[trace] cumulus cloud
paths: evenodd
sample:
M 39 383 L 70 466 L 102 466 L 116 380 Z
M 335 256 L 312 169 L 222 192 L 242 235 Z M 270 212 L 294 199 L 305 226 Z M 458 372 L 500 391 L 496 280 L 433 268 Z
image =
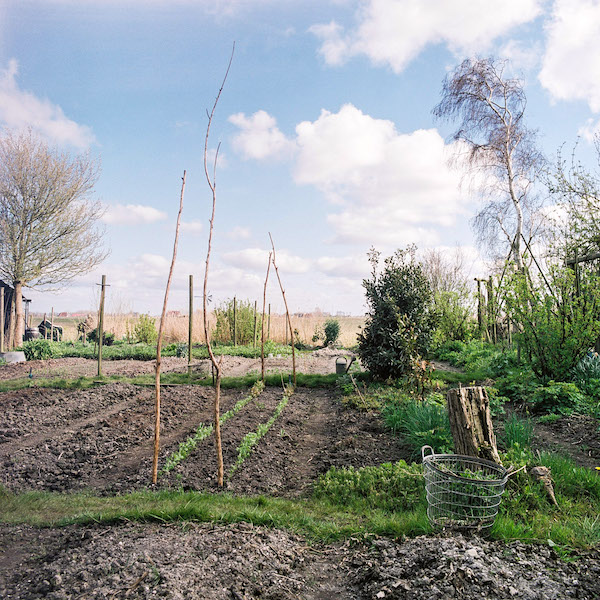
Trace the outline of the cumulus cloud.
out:
M 287 139 L 277 126 L 276 119 L 263 110 L 259 110 L 248 118 L 244 113 L 238 113 L 230 116 L 228 120 L 242 130 L 234 138 L 233 142 L 234 148 L 246 158 L 261 160 L 274 157 L 281 158 L 288 156 L 293 150 L 293 142 Z
M 371 118 L 352 105 L 347 103 L 337 114 L 324 110 L 316 121 L 300 123 L 296 128 L 298 152 L 294 175 L 297 183 L 315 185 L 333 202 L 341 206 L 341 211 L 327 216 L 335 234 L 333 241 L 345 243 L 385 243 L 398 246 L 411 242 L 435 244 L 438 236 L 434 228 L 438 226 L 448 227 L 453 225 L 459 215 L 468 213 L 469 201 L 460 192 L 460 175 L 448 167 L 447 162 L 449 150 L 437 130 L 420 130 L 407 134 L 398 133 L 392 121 Z
M 164 212 L 149 206 L 131 204 L 127 205 L 117 204 L 108 207 L 102 218 L 103 222 L 113 225 L 126 225 L 149 224 L 167 219 L 167 214 Z
M 61 145 L 70 145 L 80 149 L 87 149 L 95 140 L 94 135 L 89 127 L 80 125 L 65 116 L 62 109 L 47 99 L 38 98 L 34 94 L 21 89 L 17 83 L 18 65 L 16 59 L 10 59 L 7 69 L 0 71 L 0 121 L 6 128 L 19 130 L 31 128 L 49 141 Z
M 229 239 L 238 240 L 244 240 L 250 238 L 251 233 L 249 228 L 240 226 L 233 227 L 233 229 L 226 233 L 226 235 Z
M 366 254 L 361 256 L 334 257 L 326 256 L 320 257 L 315 261 L 317 270 L 326 275 L 332 277 L 340 277 L 354 279 L 360 281 L 369 275 L 369 266 Z
M 182 221 L 180 225 L 180 228 L 183 233 L 196 234 L 201 233 L 203 229 L 203 225 L 201 221 L 196 220 L 188 222 Z
M 558 100 L 585 100 L 594 112 L 600 112 L 600 56 L 597 50 L 598 39 L 600 38 L 600 3 L 589 0 L 555 0 L 552 17 L 546 28 L 547 34 L 547 45 L 539 77 L 541 84 Z
M 366 55 L 376 64 L 388 65 L 398 73 L 429 44 L 447 44 L 452 51 L 463 54 L 469 54 L 486 51 L 495 39 L 505 34 L 515 27 L 532 20 L 540 14 L 543 0 L 506 0 L 499 2 L 492 0 L 427 0 L 368 0 L 357 13 L 358 24 L 355 30 L 345 33 L 342 27 L 335 22 L 314 25 L 309 30 L 322 40 L 320 52 L 328 64 L 337 65 L 356 55 Z
M 226 253 L 223 257 L 223 262 L 229 265 L 242 269 L 246 269 L 261 272 L 266 271 L 267 263 L 269 254 L 268 250 L 257 248 L 248 248 L 243 250 L 234 252 Z M 285 249 L 278 250 L 276 255 L 277 267 L 288 273 L 297 274 L 309 272 L 311 266 L 311 261 L 291 253 Z

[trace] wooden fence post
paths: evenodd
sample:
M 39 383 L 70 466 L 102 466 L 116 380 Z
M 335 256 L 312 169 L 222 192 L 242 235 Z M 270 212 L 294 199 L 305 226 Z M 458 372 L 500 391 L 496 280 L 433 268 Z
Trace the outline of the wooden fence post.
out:
M 0 289 L 0 352 L 4 353 L 4 344 L 5 322 L 5 291 L 3 286 Z
M 190 377 L 192 372 L 192 344 L 193 322 L 193 275 L 189 274 L 189 313 L 188 336 L 188 377 Z
M 99 313 L 98 336 L 98 376 L 101 377 L 102 375 L 102 357 L 103 335 L 104 313 L 105 290 L 106 284 L 106 276 L 102 275 L 101 291 L 101 295 Z
M 51 331 L 50 340 L 53 341 L 54 341 L 54 309 L 52 306 L 51 311 Z
M 236 346 L 237 344 L 237 301 L 235 296 L 234 295 L 233 304 L 233 345 Z
M 254 317 L 253 338 L 253 346 L 255 349 L 256 345 L 257 323 L 257 301 L 255 301 L 254 306 Z

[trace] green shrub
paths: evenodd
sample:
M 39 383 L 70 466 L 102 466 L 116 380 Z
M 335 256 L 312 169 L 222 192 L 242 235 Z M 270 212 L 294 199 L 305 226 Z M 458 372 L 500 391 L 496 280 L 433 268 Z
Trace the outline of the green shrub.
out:
M 325 345 L 334 344 L 338 339 L 340 332 L 340 324 L 338 320 L 332 319 L 327 319 L 324 325 L 324 333 L 325 339 L 324 341 Z
M 383 407 L 382 414 L 385 424 L 400 437 L 401 442 L 410 447 L 413 457 L 418 455 L 422 446 L 429 445 L 438 453 L 444 453 L 450 451 L 453 445 L 448 416 L 446 407 L 428 399 L 422 401 L 411 398 L 404 402 L 390 402 Z
M 385 463 L 381 465 L 358 468 L 348 467 L 339 468 L 333 467 L 318 479 L 314 489 L 314 495 L 318 498 L 324 498 L 337 505 L 348 506 L 357 509 L 377 509 L 389 511 L 402 511 L 415 509 L 416 505 L 423 503 L 425 498 L 422 471 L 422 465 L 413 463 L 409 465 L 402 460 L 395 463 Z
M 435 318 L 431 288 L 422 267 L 415 259 L 415 247 L 404 250 L 398 250 L 384 261 L 383 271 L 379 272 L 379 262 L 380 254 L 374 250 L 369 251 L 369 259 L 372 269 L 371 277 L 363 281 L 369 310 L 367 314 L 365 326 L 358 336 L 358 354 L 364 367 L 376 378 L 384 379 L 401 377 L 409 372 L 414 364 L 422 354 L 426 353 L 430 345 L 435 325 Z
M 593 353 L 589 353 L 579 361 L 573 370 L 573 380 L 581 391 L 595 398 L 600 398 L 600 355 Z
M 497 378 L 494 384 L 498 390 L 499 394 L 517 402 L 526 401 L 530 400 L 535 391 L 539 386 L 534 373 L 528 366 L 522 366 L 514 369 L 509 369 L 505 376 Z
M 134 327 L 134 334 L 135 338 L 138 342 L 150 345 L 156 343 L 158 334 L 155 323 L 155 319 L 146 314 L 141 314 Z
M 531 367 L 541 382 L 571 380 L 573 370 L 600 334 L 600 276 L 592 270 L 581 268 L 578 283 L 572 269 L 555 266 L 551 267 L 545 281 L 536 281 L 526 273 L 517 272 L 510 275 L 506 290 L 506 307 L 512 321 L 519 323 L 521 332 L 515 335 L 527 357 L 531 358 Z
M 236 344 L 245 345 L 254 344 L 254 321 L 255 317 L 254 302 L 247 300 L 236 300 L 232 299 L 226 301 L 219 307 L 215 308 L 216 323 L 216 327 L 213 334 L 213 339 L 220 343 L 233 343 L 234 339 L 234 303 L 235 305 L 235 338 Z M 262 318 L 261 314 L 256 313 L 256 331 L 257 343 L 260 337 Z
M 533 394 L 531 400 L 536 412 L 569 414 L 582 405 L 584 401 L 584 397 L 581 393 L 577 386 L 573 383 L 558 382 L 550 381 L 548 385 L 538 387 Z
M 52 341 L 41 339 L 35 339 L 23 343 L 22 348 L 27 361 L 34 360 L 45 360 L 53 357 L 53 350 Z
M 115 337 L 114 333 L 103 331 L 103 346 L 109 346 L 113 345 L 115 341 Z M 88 341 L 92 343 L 98 343 L 98 327 L 90 331 L 87 337 Z

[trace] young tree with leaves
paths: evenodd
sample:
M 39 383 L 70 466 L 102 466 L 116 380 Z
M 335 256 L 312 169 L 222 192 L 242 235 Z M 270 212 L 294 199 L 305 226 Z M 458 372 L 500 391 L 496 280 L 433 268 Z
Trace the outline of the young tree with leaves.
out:
M 107 254 L 101 250 L 102 232 L 97 226 L 102 210 L 101 204 L 92 200 L 92 192 L 98 177 L 98 165 L 86 154 L 73 157 L 50 147 L 32 131 L 22 133 L 6 133 L 0 136 L 0 277 L 11 283 L 15 291 L 13 295 L 16 319 L 12 332 L 12 345 L 18 345 L 22 341 L 25 326 L 22 302 L 22 288 L 58 284 L 87 272 L 102 261 Z
M 522 81 L 505 77 L 506 62 L 490 58 L 466 59 L 444 79 L 441 102 L 433 109 L 434 116 L 459 124 L 452 138 L 457 142 L 457 163 L 463 163 L 480 183 L 480 189 L 489 199 L 474 221 L 476 231 L 481 242 L 494 249 L 502 239 L 509 247 L 506 258 L 518 268 L 522 267 L 521 244 L 528 216 L 535 212 L 536 199 L 532 188 L 545 160 L 536 145 L 536 133 L 526 127 L 524 120 L 526 101 Z

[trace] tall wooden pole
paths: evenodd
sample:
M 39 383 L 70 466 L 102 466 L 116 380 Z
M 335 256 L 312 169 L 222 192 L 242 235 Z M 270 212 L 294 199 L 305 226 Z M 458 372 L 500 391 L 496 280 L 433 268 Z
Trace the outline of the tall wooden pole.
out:
M 101 295 L 99 313 L 98 338 L 98 376 L 101 377 L 102 375 L 102 358 L 103 336 L 104 314 L 105 289 L 106 285 L 106 275 L 102 275 L 101 291 Z
M 5 322 L 5 291 L 3 286 L 0 289 L 0 352 L 4 353 L 4 344 Z
M 267 340 L 270 340 L 270 335 L 271 315 L 271 305 L 269 302 L 268 307 L 268 325 L 267 336 Z
M 193 309 L 194 311 L 193 302 L 193 275 L 189 274 L 189 314 L 188 337 L 188 377 L 191 376 L 192 370 L 192 344 L 193 322 Z
M 233 345 L 236 346 L 237 344 L 237 301 L 235 296 L 234 295 L 233 304 Z
M 52 306 L 51 311 L 51 331 L 50 340 L 53 341 L 54 341 L 54 309 Z
M 44 339 L 47 339 L 47 329 L 46 325 L 47 317 L 47 313 L 44 313 L 43 321 L 44 325 Z
M 256 348 L 256 344 L 257 326 L 257 301 L 255 301 L 254 306 L 254 316 L 253 337 L 253 348 Z
M 264 286 L 263 295 L 262 315 L 261 324 L 261 378 L 264 383 L 265 377 L 265 365 L 264 354 L 265 332 L 265 311 L 266 297 L 267 287 L 272 255 L 273 254 L 269 253 L 267 269 Z M 270 311 L 270 304 L 269 306 L 269 313 Z

